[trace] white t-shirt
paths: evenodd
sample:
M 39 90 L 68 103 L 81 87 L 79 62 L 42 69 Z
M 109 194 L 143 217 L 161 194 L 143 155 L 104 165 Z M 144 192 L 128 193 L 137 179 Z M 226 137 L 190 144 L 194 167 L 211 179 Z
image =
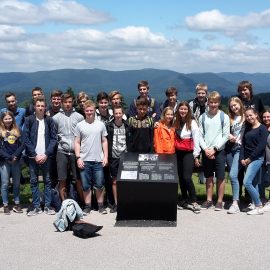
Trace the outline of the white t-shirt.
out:
M 40 120 L 41 119 L 36 118 L 39 123 L 38 128 L 38 132 L 36 148 L 35 150 L 37 154 L 45 154 L 45 124 L 44 119 Z

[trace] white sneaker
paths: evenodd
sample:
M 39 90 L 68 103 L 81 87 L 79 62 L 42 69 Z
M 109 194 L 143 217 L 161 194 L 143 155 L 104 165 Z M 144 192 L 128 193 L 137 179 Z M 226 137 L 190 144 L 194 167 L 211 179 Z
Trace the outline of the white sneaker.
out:
M 264 212 L 263 207 L 256 207 L 256 208 L 246 213 L 249 215 L 260 215 L 264 214 Z
M 232 204 L 227 212 L 229 214 L 235 214 L 240 212 L 239 206 L 236 204 Z
M 270 210 L 270 201 L 269 201 L 264 205 L 263 209 L 265 212 L 269 212 Z

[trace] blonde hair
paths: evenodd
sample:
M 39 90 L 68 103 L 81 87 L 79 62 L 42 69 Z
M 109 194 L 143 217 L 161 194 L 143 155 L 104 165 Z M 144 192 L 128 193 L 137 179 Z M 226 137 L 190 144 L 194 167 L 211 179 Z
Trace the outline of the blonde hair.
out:
M 197 92 L 202 90 L 206 92 L 207 95 L 208 90 L 208 86 L 204 83 L 200 83 L 196 85 L 196 94 Z
M 21 136 L 21 132 L 16 123 L 15 118 L 12 112 L 8 111 L 1 113 L 0 124 L 0 136 L 3 138 L 7 136 L 7 132 L 11 132 L 14 136 L 19 137 Z M 9 115 L 12 119 L 12 123 L 11 128 L 10 130 L 7 130 L 4 124 L 3 120 L 5 116 Z
M 232 124 L 232 123 L 234 119 L 235 113 L 231 110 L 230 103 L 234 101 L 235 102 L 239 104 L 240 106 L 240 114 L 241 118 L 240 122 L 243 122 L 245 117 L 244 118 L 245 110 L 245 109 L 242 102 L 239 97 L 232 97 L 229 99 L 228 106 L 228 112 L 231 124 Z
M 208 100 L 209 101 L 214 100 L 212 101 L 219 102 L 220 104 L 221 100 L 221 94 L 220 96 L 219 92 L 215 91 L 213 91 L 209 93 Z
M 161 117 L 160 122 L 164 124 L 165 122 L 165 115 L 168 111 L 172 111 L 172 112 L 174 116 L 174 112 L 173 108 L 169 107 L 165 107 L 162 112 L 161 115 Z M 174 121 L 173 119 L 175 118 L 173 118 L 170 124 L 173 125 Z
M 84 104 L 84 109 L 86 109 L 88 107 L 92 107 L 96 108 L 96 106 L 95 102 L 91 100 L 87 100 Z

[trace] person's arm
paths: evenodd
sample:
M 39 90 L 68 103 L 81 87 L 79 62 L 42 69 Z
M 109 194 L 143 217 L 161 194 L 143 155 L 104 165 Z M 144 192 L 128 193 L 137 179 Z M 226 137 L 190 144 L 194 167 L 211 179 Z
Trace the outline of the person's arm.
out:
M 153 117 L 153 118 L 155 122 L 159 121 L 161 113 L 160 108 L 160 107 L 157 101 L 155 100 L 154 104 L 153 113 L 154 114 L 155 114 Z
M 205 144 L 204 134 L 205 136 L 203 127 L 202 122 L 202 116 L 200 116 L 199 119 L 199 131 L 200 133 L 199 140 L 200 148 L 201 146 L 202 150 L 205 150 L 207 147 L 206 142 Z
M 108 142 L 106 137 L 102 137 L 102 146 L 104 157 L 104 158 L 102 162 L 103 167 L 107 165 L 108 163 Z
M 20 156 L 25 148 L 25 141 L 24 143 L 22 132 L 20 131 L 21 132 L 21 136 L 18 138 L 19 146 L 15 152 L 14 152 L 13 156 L 17 158 Z
M 130 105 L 128 114 L 128 118 L 136 116 L 137 111 L 136 108 L 134 101 L 135 100 L 132 100 Z
M 194 148 L 193 153 L 194 158 L 200 157 L 199 156 L 201 151 L 200 144 L 200 131 L 198 126 L 195 120 L 192 120 L 191 131 L 194 144 Z
M 52 155 L 54 153 L 57 142 L 56 128 L 55 123 L 51 118 L 48 118 L 47 121 L 49 130 L 48 130 L 50 138 L 49 139 L 49 144 L 46 149 L 45 151 L 45 155 L 48 157 Z
M 13 155 L 8 154 L 4 149 L 2 146 L 2 142 L 1 141 L 0 154 L 0 158 L 3 159 L 11 161 L 13 157 L 11 156 Z
M 229 138 L 230 132 L 230 122 L 229 117 L 228 115 L 224 113 L 224 124 L 222 130 L 222 139 L 218 141 L 218 142 L 215 146 L 216 150 L 219 151 L 220 149 L 220 148 L 224 147 Z
M 30 118 L 33 116 L 30 116 L 25 119 L 25 123 L 23 133 L 23 140 L 25 143 L 25 147 L 28 153 L 28 156 L 31 157 L 36 157 L 37 154 L 35 150 L 35 144 L 34 146 L 31 140 L 31 128 L 33 125 L 35 120 Z
M 78 168 L 81 169 L 85 168 L 84 167 L 84 163 L 82 159 L 80 157 L 81 144 L 81 140 L 79 136 L 76 136 L 74 142 L 74 146 L 75 156 Z
M 252 153 L 249 158 L 251 162 L 257 159 L 262 156 L 262 153 L 264 153 L 266 145 L 267 145 L 267 141 L 269 133 L 268 132 L 265 126 L 261 125 L 258 131 L 258 135 L 257 137 L 258 141 L 258 145 L 257 145 Z

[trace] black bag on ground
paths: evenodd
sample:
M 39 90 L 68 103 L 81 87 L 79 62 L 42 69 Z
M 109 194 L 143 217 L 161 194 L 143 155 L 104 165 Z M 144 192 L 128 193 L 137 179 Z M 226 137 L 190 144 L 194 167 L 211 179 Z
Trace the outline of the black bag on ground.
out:
M 79 222 L 81 223 L 74 223 L 76 224 L 72 226 L 73 234 L 78 237 L 84 239 L 89 238 L 94 236 L 96 232 L 100 231 L 103 227 L 104 226 L 99 226 L 92 224 L 84 222 Z

